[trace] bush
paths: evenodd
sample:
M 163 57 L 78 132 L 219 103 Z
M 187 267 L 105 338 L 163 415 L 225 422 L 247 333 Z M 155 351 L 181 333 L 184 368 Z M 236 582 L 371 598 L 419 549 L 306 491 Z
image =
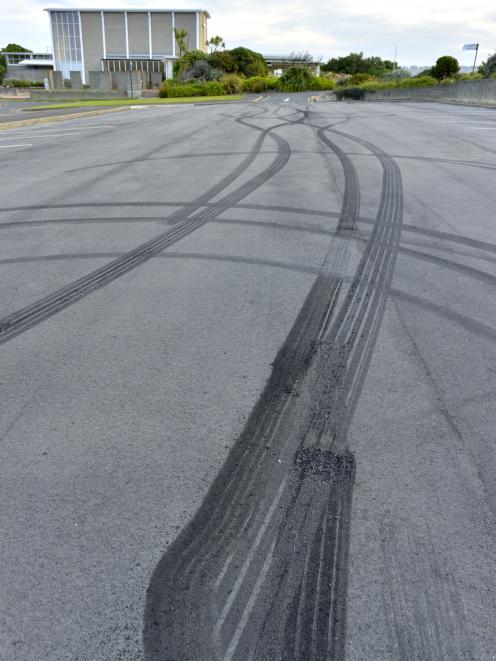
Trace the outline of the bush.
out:
M 348 81 L 349 85 L 356 86 L 372 80 L 374 80 L 374 76 L 372 76 L 366 73 L 355 73 L 350 77 Z
M 222 75 L 219 81 L 226 88 L 226 93 L 231 94 L 236 94 L 242 92 L 244 89 L 244 82 L 243 78 L 238 75 L 234 73 L 226 73 Z
M 421 77 L 409 78 L 399 81 L 399 87 L 404 88 L 431 86 L 438 84 L 437 79 L 431 76 L 425 75 Z
M 443 56 L 437 59 L 435 66 L 431 68 L 431 75 L 439 80 L 450 77 L 457 73 L 460 69 L 459 64 L 457 59 L 451 56 Z
M 228 94 L 226 88 L 222 83 L 214 81 L 204 82 L 193 82 L 181 84 L 173 81 L 167 80 L 162 85 L 159 91 L 159 97 L 164 98 L 177 98 L 184 97 L 207 96 L 220 96 Z
M 279 79 L 279 86 L 282 91 L 291 92 L 299 92 L 310 89 L 311 82 L 313 77 L 309 69 L 305 67 L 289 67 Z
M 245 79 L 244 84 L 244 88 L 246 92 L 261 93 L 268 91 L 268 83 L 266 77 L 258 76 Z
M 493 77 L 496 73 L 496 53 L 495 53 L 489 57 L 486 62 L 482 64 L 479 68 L 479 72 L 485 76 L 489 76 Z
M 312 76 L 308 90 L 316 91 L 320 91 L 333 90 L 336 88 L 336 83 L 334 80 L 324 77 Z
M 180 77 L 181 81 L 197 80 L 204 81 L 216 80 L 221 76 L 220 72 L 215 69 L 204 59 L 195 61 L 191 68 L 181 74 Z
M 173 70 L 174 77 L 178 77 L 181 73 L 189 70 L 193 67 L 196 62 L 201 60 L 205 60 L 207 56 L 203 51 L 196 49 L 187 52 L 180 58 L 174 63 Z
M 241 74 L 247 77 L 258 76 L 266 76 L 268 73 L 268 69 L 267 64 L 264 58 L 261 54 L 246 48 L 239 47 L 229 51 L 230 55 L 233 59 L 234 65 L 234 72 Z
M 348 87 L 346 88 L 340 89 L 336 91 L 336 98 L 339 100 L 347 99 L 356 100 L 361 100 L 365 98 L 366 90 L 360 87 Z
M 383 75 L 383 80 L 400 80 L 404 79 L 411 78 L 411 74 L 409 70 L 401 68 L 397 68 L 392 71 L 388 72 Z
M 254 77 L 247 78 L 243 81 L 244 85 L 244 91 L 258 94 L 279 89 L 279 79 L 273 76 L 252 76 Z
M 44 82 L 33 82 L 24 80 L 8 78 L 5 78 L 3 82 L 4 85 L 10 87 L 24 88 L 35 87 L 44 87 Z
M 234 58 L 228 50 L 209 53 L 208 60 L 209 64 L 215 68 L 224 72 L 230 73 L 236 71 L 236 64 Z

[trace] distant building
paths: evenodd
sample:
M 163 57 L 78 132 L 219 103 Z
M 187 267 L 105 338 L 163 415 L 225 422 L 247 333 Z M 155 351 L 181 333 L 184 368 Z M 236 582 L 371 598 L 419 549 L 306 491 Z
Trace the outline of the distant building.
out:
M 410 75 L 415 76 L 426 70 L 430 69 L 432 67 L 426 66 L 411 66 L 406 69 L 412 74 Z
M 279 77 L 287 68 L 295 66 L 306 66 L 313 70 L 315 75 L 320 75 L 320 61 L 314 62 L 309 56 L 303 55 L 263 55 L 264 58 L 267 64 L 269 71 Z
M 187 30 L 187 50 L 198 49 L 207 52 L 207 21 L 210 15 L 205 10 L 107 9 L 47 8 L 50 19 L 54 58 L 53 62 L 54 70 L 62 72 L 64 78 L 68 80 L 70 71 L 80 71 L 83 84 L 89 80 L 89 71 L 126 71 L 130 69 L 149 73 L 163 72 L 169 78 L 172 74 L 173 61 L 178 58 L 178 47 L 173 28 Z
M 7 71 L 5 77 L 9 79 L 24 80 L 30 82 L 42 82 L 49 76 L 48 72 L 53 69 L 53 59 L 50 53 L 3 52 L 6 61 Z

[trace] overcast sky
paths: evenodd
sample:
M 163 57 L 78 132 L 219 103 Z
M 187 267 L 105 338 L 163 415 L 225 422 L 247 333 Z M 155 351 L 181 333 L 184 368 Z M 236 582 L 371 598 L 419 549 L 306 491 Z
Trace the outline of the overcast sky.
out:
M 466 0 L 437 0 L 429 2 L 422 0 L 335 0 L 328 2 L 309 0 L 297 2 L 293 0 L 250 0 L 208 0 L 202 8 L 210 11 L 209 36 L 219 34 L 225 39 L 228 48 L 242 45 L 269 55 L 289 53 L 293 51 L 308 50 L 315 57 L 322 56 L 324 60 L 354 51 L 363 51 L 365 55 L 376 55 L 393 60 L 396 45 L 398 49 L 398 62 L 402 65 L 431 65 L 440 55 L 449 54 L 455 56 L 463 66 L 473 63 L 473 52 L 461 50 L 464 43 L 480 43 L 480 60 L 496 50 L 496 3 L 492 0 L 480 0 L 473 4 Z M 80 5 L 63 0 L 48 2 L 41 0 L 0 0 L 0 48 L 10 42 L 18 43 L 33 50 L 46 51 L 50 43 L 48 16 L 42 9 L 47 6 L 67 7 L 182 8 L 199 8 L 186 0 L 174 0 L 173 4 L 149 0 L 140 1 L 110 0 L 88 0 Z

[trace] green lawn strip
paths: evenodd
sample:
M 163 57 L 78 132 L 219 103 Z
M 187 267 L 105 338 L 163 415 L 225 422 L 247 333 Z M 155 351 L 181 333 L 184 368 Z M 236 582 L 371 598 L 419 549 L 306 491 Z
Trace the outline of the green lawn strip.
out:
M 160 98 L 154 97 L 150 98 L 130 99 L 120 99 L 88 100 L 64 102 L 43 105 L 22 109 L 28 111 L 34 111 L 64 109 L 69 108 L 121 106 L 149 105 L 162 104 L 173 104 L 207 102 L 215 102 L 220 101 L 224 102 L 241 100 L 245 98 L 245 95 L 230 95 L 226 96 L 207 96 L 203 97 L 199 96 L 191 97 L 169 98 Z

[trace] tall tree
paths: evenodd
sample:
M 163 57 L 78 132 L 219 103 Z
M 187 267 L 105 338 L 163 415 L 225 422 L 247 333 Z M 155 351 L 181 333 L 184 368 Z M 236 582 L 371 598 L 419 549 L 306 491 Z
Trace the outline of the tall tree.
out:
M 18 53 L 27 52 L 33 52 L 23 47 L 18 44 L 13 43 L 9 43 L 5 48 L 0 48 L 0 51 L 7 52 L 20 52 Z M 0 83 L 2 83 L 7 71 L 7 67 L 6 60 L 5 56 L 0 52 Z
M 183 58 L 182 57 L 188 49 L 187 44 L 187 40 L 188 34 L 187 30 L 174 28 L 174 32 L 176 41 L 179 51 L 179 58 Z
M 214 53 L 221 49 L 225 49 L 225 42 L 222 37 L 218 35 L 213 37 L 207 42 L 207 44 L 210 48 L 210 53 Z
M 446 55 L 441 57 L 437 60 L 435 65 L 431 68 L 431 75 L 439 80 L 449 78 L 455 74 L 459 72 L 460 67 L 457 59 L 451 56 Z

